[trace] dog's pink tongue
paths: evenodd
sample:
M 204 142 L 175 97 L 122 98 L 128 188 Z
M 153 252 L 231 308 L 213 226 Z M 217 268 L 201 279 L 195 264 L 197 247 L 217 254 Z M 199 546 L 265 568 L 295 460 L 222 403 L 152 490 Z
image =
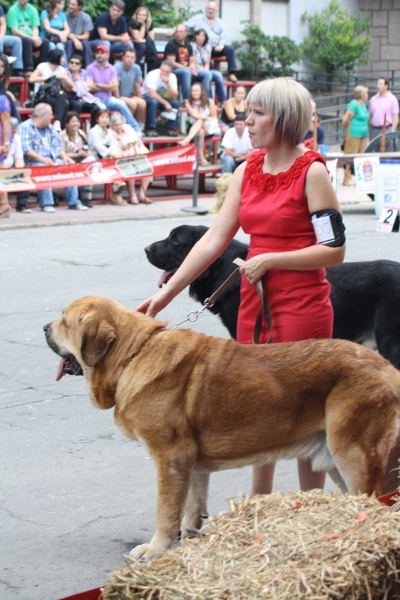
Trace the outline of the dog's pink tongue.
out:
M 65 375 L 64 371 L 64 367 L 66 362 L 66 358 L 62 358 L 59 365 L 57 374 L 56 379 L 56 381 L 59 381 Z
M 158 282 L 158 287 L 162 288 L 163 284 L 167 283 L 167 282 L 172 275 L 174 274 L 175 270 L 172 270 L 168 271 L 164 271 L 160 278 Z

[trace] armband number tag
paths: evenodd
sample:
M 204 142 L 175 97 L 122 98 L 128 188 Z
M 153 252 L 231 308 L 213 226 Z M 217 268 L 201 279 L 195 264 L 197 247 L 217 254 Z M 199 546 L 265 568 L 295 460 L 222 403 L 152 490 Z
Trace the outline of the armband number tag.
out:
M 332 226 L 330 216 L 326 216 L 316 217 L 314 214 L 312 217 L 312 223 L 317 241 L 320 244 L 324 244 L 336 241 Z
M 381 232 L 385 232 L 389 233 L 392 232 L 398 215 L 398 208 L 391 207 L 386 205 L 383 209 L 380 215 L 378 225 L 377 223 L 376 231 Z

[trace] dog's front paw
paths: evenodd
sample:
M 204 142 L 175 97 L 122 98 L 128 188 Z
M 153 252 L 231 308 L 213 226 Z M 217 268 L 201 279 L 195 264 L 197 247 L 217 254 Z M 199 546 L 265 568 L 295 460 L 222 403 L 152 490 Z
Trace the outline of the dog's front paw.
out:
M 138 560 L 148 561 L 153 559 L 158 558 L 164 554 L 164 550 L 157 548 L 152 547 L 151 544 L 143 544 L 139 545 L 132 549 L 128 556 Z

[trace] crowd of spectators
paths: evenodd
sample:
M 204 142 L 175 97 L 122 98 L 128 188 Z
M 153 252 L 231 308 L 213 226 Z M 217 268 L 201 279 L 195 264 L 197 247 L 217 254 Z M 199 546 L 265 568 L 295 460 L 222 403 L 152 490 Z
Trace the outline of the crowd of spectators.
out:
M 6 12 L 0 6 L 0 50 L 9 54 L 9 58 L 2 54 L 8 66 L 7 87 L 10 77 L 27 77 L 33 88 L 26 106 L 34 111 L 27 121 L 11 127 L 10 116 L 20 120 L 14 96 L 8 92 L 1 106 L 3 155 L 10 155 L 13 142 L 14 165 L 46 165 L 94 160 L 98 157 L 125 156 L 128 149 L 138 154 L 148 151 L 141 141 L 142 136 L 157 137 L 158 123 L 164 122 L 164 135 L 176 138 L 182 133 L 180 144 L 189 144 L 198 133 L 201 139 L 200 164 L 207 165 L 203 142 L 207 136 L 224 133 L 245 110 L 245 90 L 241 87 L 236 90 L 232 100 L 227 100 L 221 71 L 213 68 L 212 59 L 224 56 L 228 64 L 227 80 L 237 83 L 235 50 L 226 43 L 224 23 L 217 15 L 217 4 L 211 0 L 206 4 L 204 13 L 178 25 L 169 32 L 171 39 L 166 45 L 163 60 L 159 60 L 154 40 L 155 34 L 150 11 L 145 7 L 138 7 L 130 18 L 125 18 L 125 3 L 121 0 L 112 0 L 108 10 L 93 20 L 84 10 L 84 0 L 70 0 L 65 11 L 65 0 L 49 0 L 41 12 L 27 0 L 17 0 Z M 137 196 L 133 184 L 122 182 L 114 186 L 111 201 L 119 205 L 126 204 L 120 193 L 122 185 L 128 187 L 128 201 L 135 205 L 140 202 L 151 203 L 146 191 L 152 180 L 143 179 Z M 68 208 L 78 210 L 92 208 L 92 189 L 70 187 L 65 192 Z M 37 194 L 43 212 L 52 212 L 54 208 L 53 190 L 42 190 Z M 179 106 L 186 106 L 189 122 L 187 131 L 179 132 Z M 80 113 L 90 113 L 92 129 L 87 137 L 81 126 Z M 26 192 L 17 194 L 17 211 L 29 212 Z M 8 202 L 3 193 L 0 205 L 0 217 L 9 214 Z M 218 120 L 218 107 L 223 107 L 223 121 Z M 20 155 L 15 152 L 15 139 L 19 140 Z M 34 55 L 39 55 L 34 67 Z M 212 82 L 216 87 L 213 95 Z
M 153 138 L 159 135 L 158 123 L 163 123 L 165 135 L 175 139 L 181 134 L 178 144 L 187 145 L 199 136 L 199 160 L 201 167 L 209 164 L 205 151 L 205 138 L 215 135 L 222 135 L 222 173 L 232 172 L 248 157 L 252 150 L 246 126 L 246 89 L 237 82 L 235 49 L 226 43 L 224 23 L 217 15 L 217 3 L 208 0 L 205 10 L 168 31 L 171 38 L 166 45 L 163 60 L 159 60 L 155 44 L 155 33 L 150 11 L 145 7 L 138 7 L 129 20 L 124 16 L 125 6 L 123 0 L 112 0 L 109 9 L 94 20 L 84 11 L 84 0 L 69 0 L 67 13 L 63 0 L 49 0 L 45 9 L 40 12 L 27 0 L 19 0 L 6 11 L 0 6 L 0 50 L 10 55 L 0 54 L 0 117 L 1 143 L 0 162 L 2 166 L 45 165 L 94 160 L 98 158 L 125 156 L 127 151 L 140 155 L 148 151 L 141 140 L 144 135 Z M 399 105 L 385 78 L 378 80 L 378 92 L 371 100 L 367 110 L 368 88 L 358 86 L 343 118 L 343 129 L 346 137 L 345 152 L 363 153 L 369 138 L 380 135 L 383 127 L 396 131 L 398 124 Z M 20 119 L 14 97 L 7 88 L 11 76 L 26 77 L 34 87 L 28 105 L 34 109 L 31 118 L 18 126 Z M 111 201 L 117 205 L 151 203 L 146 191 L 152 180 L 143 179 L 137 196 L 132 182 L 114 184 Z M 71 187 L 65 191 L 69 209 L 86 210 L 92 207 L 92 189 Z M 315 149 L 324 144 L 324 131 L 319 122 L 313 101 L 313 122 L 304 140 L 304 146 Z M 223 76 L 212 61 L 223 56 L 228 64 L 227 79 L 235 85 L 232 97 L 227 99 Z M 43 212 L 54 211 L 53 190 L 41 190 L 38 195 Z M 26 192 L 17 194 L 16 211 L 29 212 Z M 92 129 L 87 137 L 81 126 L 80 113 L 90 113 Z M 0 218 L 10 214 L 6 196 L 3 192 L 0 197 Z M 187 129 L 179 132 L 179 110 L 180 106 L 186 109 Z M 351 172 L 347 168 L 343 184 L 350 184 Z M 121 189 L 126 186 L 128 190 L 128 202 L 121 195 Z M 40 54 L 35 68 L 33 54 Z

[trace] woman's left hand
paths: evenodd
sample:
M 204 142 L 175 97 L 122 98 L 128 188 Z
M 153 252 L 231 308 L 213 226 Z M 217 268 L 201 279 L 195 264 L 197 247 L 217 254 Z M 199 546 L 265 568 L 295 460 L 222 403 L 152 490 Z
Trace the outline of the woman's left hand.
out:
M 249 282 L 253 284 L 257 283 L 262 277 L 271 267 L 270 260 L 272 254 L 263 254 L 261 255 L 255 256 L 247 260 L 240 268 L 240 273 L 245 275 Z

